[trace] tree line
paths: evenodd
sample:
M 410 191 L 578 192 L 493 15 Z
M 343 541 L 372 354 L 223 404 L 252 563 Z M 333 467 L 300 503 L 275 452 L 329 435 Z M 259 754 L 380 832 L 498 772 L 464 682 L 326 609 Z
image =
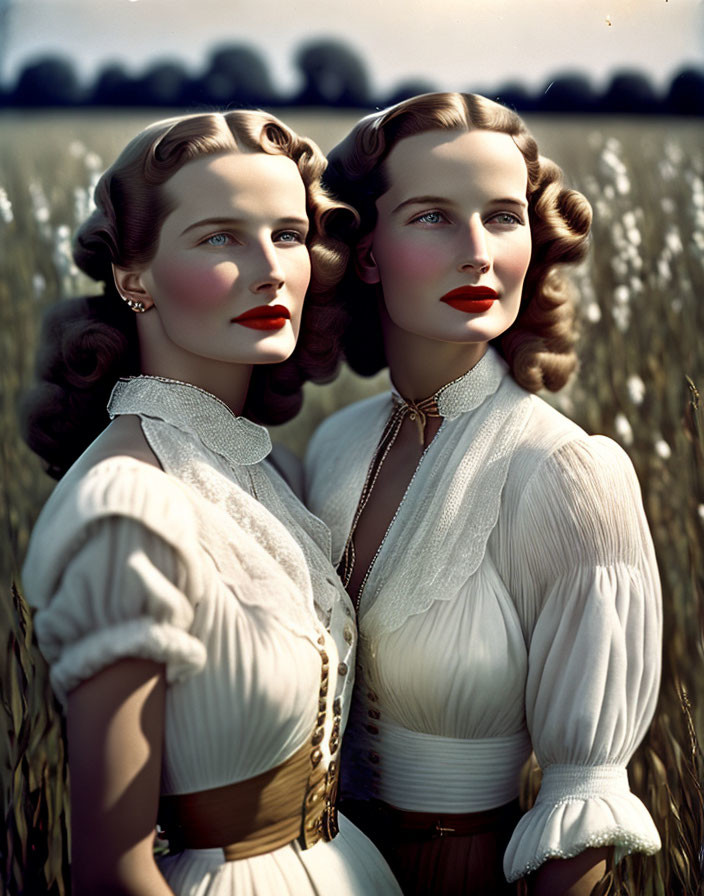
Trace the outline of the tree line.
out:
M 157 60 L 136 76 L 119 63 L 105 65 L 91 84 L 82 83 L 70 58 L 52 54 L 26 63 L 13 86 L 0 87 L 0 108 L 161 107 L 183 108 L 308 106 L 370 109 L 395 103 L 407 97 L 438 89 L 433 83 L 422 79 L 403 82 L 386 96 L 373 93 L 365 65 L 356 52 L 339 40 L 315 40 L 299 48 L 294 61 L 302 85 L 289 91 L 274 84 L 265 61 L 256 49 L 246 44 L 227 45 L 213 50 L 202 73 L 190 74 L 178 60 Z M 489 92 L 484 87 L 478 91 L 524 113 L 704 115 L 704 68 L 686 68 L 675 74 L 666 90 L 659 93 L 645 74 L 631 70 L 615 72 L 605 90 L 597 91 L 588 77 L 578 72 L 558 74 L 534 93 L 519 83 L 498 85 Z M 460 89 L 477 90 L 472 85 L 460 85 Z

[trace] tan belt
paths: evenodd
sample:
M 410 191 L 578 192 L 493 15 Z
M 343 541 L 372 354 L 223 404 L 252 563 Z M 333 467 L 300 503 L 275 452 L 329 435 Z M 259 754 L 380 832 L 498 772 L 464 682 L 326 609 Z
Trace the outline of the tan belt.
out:
M 330 746 L 332 759 L 327 770 L 322 764 L 321 742 L 324 730 L 329 663 L 326 652 L 321 650 L 322 670 L 318 719 L 312 738 L 279 766 L 247 780 L 203 791 L 160 797 L 159 823 L 165 830 L 171 850 L 222 848 L 227 861 L 234 861 L 273 851 L 297 839 L 304 850 L 322 840 L 332 840 L 338 831 L 336 806 L 339 772 L 336 756 L 339 745 L 340 711 L 336 700 Z

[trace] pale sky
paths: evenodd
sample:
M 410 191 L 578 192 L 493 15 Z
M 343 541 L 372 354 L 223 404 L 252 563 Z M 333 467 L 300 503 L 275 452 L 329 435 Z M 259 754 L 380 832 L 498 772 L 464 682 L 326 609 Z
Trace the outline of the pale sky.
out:
M 584 72 L 601 88 L 615 68 L 641 69 L 661 88 L 683 64 L 704 66 L 704 0 L 0 0 L 2 47 L 0 78 L 12 82 L 19 66 L 35 56 L 58 51 L 72 58 L 81 77 L 91 78 L 106 61 L 120 61 L 135 74 L 156 58 L 175 57 L 195 74 L 204 67 L 208 51 L 218 44 L 248 42 L 263 55 L 277 87 L 287 93 L 298 85 L 293 59 L 298 45 L 316 37 L 342 38 L 365 62 L 374 90 L 385 92 L 407 79 L 424 78 L 440 89 L 490 89 L 514 79 L 535 90 L 552 76 L 567 70 Z

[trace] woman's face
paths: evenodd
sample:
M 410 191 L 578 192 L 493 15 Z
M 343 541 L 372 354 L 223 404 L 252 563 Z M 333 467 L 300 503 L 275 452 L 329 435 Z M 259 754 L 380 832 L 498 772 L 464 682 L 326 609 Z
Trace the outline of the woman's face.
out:
M 287 157 L 259 152 L 234 152 L 200 158 L 184 165 L 166 184 L 164 190 L 175 206 L 162 225 L 156 256 L 139 271 L 140 282 L 154 308 L 144 318 L 146 334 L 154 331 L 158 321 L 159 354 L 170 369 L 178 370 L 183 378 L 192 377 L 199 361 L 247 364 L 283 362 L 294 350 L 299 331 L 303 304 L 312 271 L 306 241 L 309 224 L 306 207 L 306 191 L 296 164 Z
M 381 283 L 387 316 L 385 327 L 398 335 L 406 333 L 445 343 L 485 343 L 506 331 L 518 315 L 524 279 L 531 256 L 531 238 L 526 203 L 527 171 L 523 156 L 509 135 L 483 130 L 469 132 L 437 130 L 405 138 L 394 147 L 385 163 L 390 188 L 377 201 L 378 220 L 368 246 L 366 281 Z

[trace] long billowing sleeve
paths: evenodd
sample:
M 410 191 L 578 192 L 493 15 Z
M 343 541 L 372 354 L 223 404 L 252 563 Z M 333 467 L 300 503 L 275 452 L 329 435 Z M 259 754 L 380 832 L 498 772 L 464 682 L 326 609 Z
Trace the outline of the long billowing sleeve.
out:
M 525 701 L 527 721 L 535 753 L 544 774 L 536 804 L 520 821 L 505 852 L 504 869 L 509 880 L 515 880 L 538 868 L 546 859 L 571 857 L 592 846 L 615 845 L 617 858 L 634 851 L 653 853 L 660 847 L 659 835 L 646 808 L 630 791 L 625 767 L 645 733 L 656 705 L 661 665 L 661 599 L 658 571 L 637 481 L 630 461 L 617 445 L 604 437 L 583 437 L 569 441 L 537 465 L 524 488 L 516 512 L 511 551 L 522 581 L 515 598 L 526 622 L 529 654 Z

